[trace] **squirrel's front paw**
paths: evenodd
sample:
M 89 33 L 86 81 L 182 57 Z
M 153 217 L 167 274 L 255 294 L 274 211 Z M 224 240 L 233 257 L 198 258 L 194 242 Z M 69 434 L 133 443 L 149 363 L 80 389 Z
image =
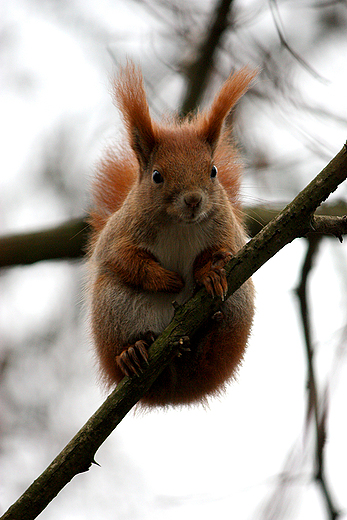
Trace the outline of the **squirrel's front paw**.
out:
M 214 253 L 212 257 L 212 263 L 211 267 L 224 268 L 234 255 L 229 251 L 225 250 L 219 250 Z
M 144 361 L 148 365 L 148 349 L 150 345 L 155 339 L 154 335 L 149 332 L 146 336 L 146 340 L 140 340 L 136 341 L 134 345 L 131 345 L 127 348 L 119 355 L 116 357 L 116 361 L 119 367 L 123 373 L 127 376 L 138 375 L 142 370 L 141 366 L 142 366 Z
M 218 296 L 224 301 L 225 297 L 227 293 L 228 287 L 225 270 L 224 271 L 224 267 L 229 261 L 233 257 L 232 253 L 222 250 L 224 251 L 217 251 L 213 256 L 210 269 L 204 276 L 201 281 L 210 295 L 213 297 Z

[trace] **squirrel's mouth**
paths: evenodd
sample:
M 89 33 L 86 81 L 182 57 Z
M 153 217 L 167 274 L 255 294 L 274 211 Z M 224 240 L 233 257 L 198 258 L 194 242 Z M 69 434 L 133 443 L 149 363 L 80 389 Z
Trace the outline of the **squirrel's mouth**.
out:
M 205 211 L 201 211 L 200 209 L 192 209 L 188 211 L 184 211 L 181 215 L 181 219 L 184 223 L 189 224 L 199 223 L 206 219 L 208 215 Z

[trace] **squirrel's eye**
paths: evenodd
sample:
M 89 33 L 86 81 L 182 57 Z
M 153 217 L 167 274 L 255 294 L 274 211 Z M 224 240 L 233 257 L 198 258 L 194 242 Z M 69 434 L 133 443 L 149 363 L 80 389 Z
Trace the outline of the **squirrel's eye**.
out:
M 214 165 L 213 164 L 211 171 L 211 178 L 215 178 L 217 175 L 217 167 Z
M 164 182 L 164 180 L 162 176 L 159 171 L 155 170 L 154 169 L 152 176 L 153 181 L 157 184 Z

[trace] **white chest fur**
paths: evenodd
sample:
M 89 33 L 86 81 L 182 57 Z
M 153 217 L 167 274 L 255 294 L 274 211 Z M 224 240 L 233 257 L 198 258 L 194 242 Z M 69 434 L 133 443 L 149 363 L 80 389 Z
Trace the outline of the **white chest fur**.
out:
M 165 268 L 179 273 L 184 279 L 189 278 L 192 274 L 192 268 L 195 258 L 205 249 L 211 245 L 209 230 L 206 225 L 197 224 L 187 224 L 177 225 L 161 230 L 157 238 L 157 244 L 150 250 Z
M 162 230 L 156 240 L 157 246 L 150 248 L 152 252 L 164 268 L 171 270 L 180 274 L 185 283 L 183 290 L 178 294 L 150 293 L 139 293 L 129 288 L 129 292 L 125 301 L 123 300 L 121 308 L 126 308 L 126 312 L 123 316 L 123 327 L 125 321 L 129 327 L 128 333 L 137 335 L 150 330 L 158 334 L 168 325 L 174 315 L 174 309 L 172 304 L 174 300 L 181 304 L 188 300 L 193 294 L 195 283 L 193 276 L 193 264 L 198 254 L 211 245 L 210 233 L 205 228 L 198 224 L 177 226 L 171 229 Z
M 193 272 L 193 265 L 197 256 L 210 245 L 209 234 L 204 225 L 197 224 L 189 224 L 176 225 L 171 228 L 164 229 L 159 234 L 157 240 L 157 245 L 150 250 L 156 257 L 164 268 L 178 273 L 183 279 L 185 283 L 185 287 L 177 297 L 178 303 L 182 303 L 188 299 L 191 295 L 194 287 Z

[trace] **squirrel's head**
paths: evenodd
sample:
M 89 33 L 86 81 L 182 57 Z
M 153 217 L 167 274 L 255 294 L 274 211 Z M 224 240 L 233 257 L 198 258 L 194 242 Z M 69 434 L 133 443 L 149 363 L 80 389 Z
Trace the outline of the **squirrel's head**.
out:
M 142 74 L 131 62 L 122 70 L 115 84 L 115 97 L 123 116 L 131 147 L 139 163 L 139 193 L 151 203 L 159 205 L 166 215 L 172 219 L 188 223 L 199 222 L 208 217 L 220 202 L 220 193 L 223 189 L 219 181 L 219 169 L 223 170 L 224 176 L 232 173 L 233 164 L 227 164 L 233 162 L 234 148 L 226 143 L 226 133 L 223 129 L 224 122 L 231 109 L 248 88 L 256 73 L 245 68 L 230 76 L 219 91 L 209 109 L 181 121 L 159 124 L 154 122 L 151 118 L 144 88 Z M 239 172 L 234 179 L 225 181 L 232 190 L 239 191 Z

